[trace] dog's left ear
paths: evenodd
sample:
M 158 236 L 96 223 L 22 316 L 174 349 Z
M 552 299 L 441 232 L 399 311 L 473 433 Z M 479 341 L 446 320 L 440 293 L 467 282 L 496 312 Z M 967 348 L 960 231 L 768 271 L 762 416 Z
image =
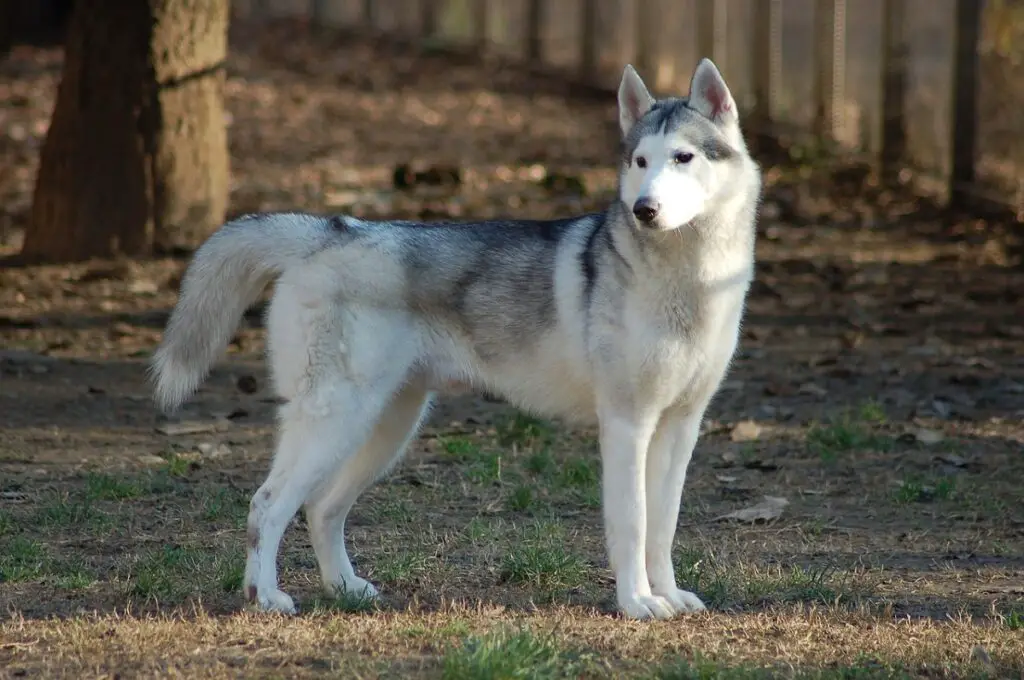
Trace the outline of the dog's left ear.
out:
M 689 100 L 689 106 L 712 121 L 721 125 L 738 123 L 738 115 L 735 102 L 725 82 L 718 69 L 710 59 L 703 58 L 698 65 L 691 80 Z
M 623 137 L 627 136 L 637 121 L 647 113 L 655 102 L 640 76 L 632 66 L 627 64 L 625 68 L 618 91 L 618 97 L 620 124 Z

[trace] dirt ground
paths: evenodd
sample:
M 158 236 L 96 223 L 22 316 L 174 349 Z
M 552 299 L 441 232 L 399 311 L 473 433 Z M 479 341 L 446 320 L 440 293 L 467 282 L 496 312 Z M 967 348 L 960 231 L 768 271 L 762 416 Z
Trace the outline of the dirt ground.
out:
M 303 610 L 295 620 L 246 612 L 240 592 L 246 506 L 269 466 L 274 406 L 261 360 L 262 332 L 258 313 L 248 315 L 227 356 L 183 413 L 168 423 L 150 403 L 144 368 L 175 299 L 184 259 L 0 268 L 0 677 L 252 676 L 435 677 L 1024 677 L 1024 270 L 1012 260 L 1021 232 L 979 220 L 942 220 L 920 203 L 878 190 L 854 168 L 801 167 L 764 160 L 768 185 L 758 248 L 758 268 L 738 359 L 709 415 L 688 479 L 677 544 L 679 578 L 711 605 L 710 614 L 669 622 L 637 624 L 616 617 L 599 520 L 599 464 L 593 435 L 525 416 L 482 396 L 445 400 L 401 466 L 365 495 L 350 517 L 349 540 L 359 571 L 381 587 L 382 604 L 324 599 L 301 516 L 288 534 L 281 559 L 283 585 Z M 283 24 L 270 31 L 235 28 L 227 91 L 233 164 L 232 213 L 295 208 L 402 217 L 554 216 L 599 208 L 614 191 L 615 99 L 479 57 L 462 57 L 350 39 L 300 38 L 297 27 Z M 0 65 L 0 222 L 11 254 L 30 205 L 32 177 L 59 75 L 60 51 L 18 50 Z M 762 502 L 764 495 L 787 500 L 776 518 L 749 523 L 722 517 Z M 393 177 L 402 165 L 421 180 L 396 190 Z

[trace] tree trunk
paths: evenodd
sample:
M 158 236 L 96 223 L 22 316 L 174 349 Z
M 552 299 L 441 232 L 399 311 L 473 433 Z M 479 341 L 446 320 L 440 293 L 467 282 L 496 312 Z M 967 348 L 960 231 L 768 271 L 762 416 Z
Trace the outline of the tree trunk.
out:
M 51 123 L 42 151 L 31 217 L 22 252 L 27 260 L 68 261 L 120 255 L 145 256 L 192 248 L 223 221 L 227 205 L 228 156 L 223 104 L 223 64 L 227 50 L 228 0 L 79 0 L 75 5 L 68 34 L 62 78 Z

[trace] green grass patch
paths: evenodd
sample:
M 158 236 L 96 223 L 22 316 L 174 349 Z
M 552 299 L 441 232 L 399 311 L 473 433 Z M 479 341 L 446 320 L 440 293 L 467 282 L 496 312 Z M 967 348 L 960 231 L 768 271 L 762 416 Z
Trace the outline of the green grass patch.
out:
M 1011 630 L 1018 631 L 1024 631 L 1024 608 L 1020 608 L 1012 611 L 1002 616 L 1002 622 L 1005 627 Z
M 240 524 L 248 514 L 249 500 L 242 492 L 229 488 L 222 487 L 203 495 L 200 508 L 200 515 L 204 521 L 228 521 L 234 524 Z
M 167 545 L 141 555 L 132 566 L 128 581 L 130 594 L 148 600 L 155 600 L 163 602 L 172 602 L 180 600 L 185 594 L 203 589 L 203 581 L 204 575 L 208 578 L 211 573 L 208 555 L 199 550 L 180 546 Z M 215 569 L 211 572 L 220 580 Z
M 949 500 L 953 497 L 956 487 L 955 479 L 948 477 L 943 477 L 932 483 L 919 479 L 908 479 L 903 481 L 895 493 L 897 502 L 904 504 Z
M 852 604 L 861 598 L 861 588 L 855 586 L 851 575 L 832 566 L 807 567 L 796 565 L 787 567 L 774 565 L 763 566 L 738 564 L 726 565 L 719 562 L 713 555 L 697 550 L 689 550 L 676 555 L 676 576 L 680 587 L 697 593 L 709 607 L 719 609 L 738 607 L 763 606 L 767 604 L 786 603 Z
M 310 603 L 310 609 L 314 615 L 322 615 L 334 613 L 363 613 L 375 611 L 378 607 L 378 599 L 364 593 L 338 592 L 333 596 L 322 595 L 316 598 Z
M 547 421 L 517 411 L 513 414 L 501 419 L 496 426 L 498 444 L 503 447 L 510 447 L 514 445 L 520 450 L 534 450 L 547 445 L 554 439 L 556 431 L 553 425 Z
M 585 665 L 584 658 L 561 649 L 551 635 L 538 635 L 526 629 L 516 631 L 498 630 L 483 636 L 472 636 L 465 639 L 457 646 L 450 648 L 444 657 L 441 677 L 445 680 L 551 680 L 580 677 Z
M 43 545 L 37 541 L 22 537 L 15 537 L 0 544 L 0 582 L 20 582 L 34 580 L 41 577 L 47 573 L 51 561 Z
M 525 460 L 525 469 L 536 477 L 545 477 L 551 475 L 555 470 L 557 466 L 556 461 L 548 449 L 544 449 L 533 453 Z
M 515 549 L 507 551 L 502 561 L 501 576 L 506 582 L 532 585 L 549 592 L 577 588 L 586 582 L 590 574 L 590 568 L 586 561 L 572 551 L 561 527 L 553 523 L 545 522 L 535 524 L 522 533 L 520 537 L 514 540 Z
M 385 552 L 376 556 L 374 560 L 373 573 L 374 578 L 384 583 L 393 584 L 409 584 L 427 572 L 431 565 L 433 558 L 421 549 L 414 548 L 406 550 Z
M 61 573 L 56 575 L 56 584 L 58 588 L 67 591 L 79 591 L 84 590 L 96 583 L 96 578 L 90 571 L 80 564 L 73 564 L 61 569 Z
M 833 462 L 842 454 L 854 451 L 891 451 L 896 441 L 891 436 L 877 431 L 877 427 L 887 422 L 885 414 L 878 402 L 869 401 L 853 411 L 848 409 L 828 422 L 812 425 L 807 434 L 807 445 L 810 451 L 821 457 L 824 462 Z
M 4 510 L 0 510 L 0 537 L 15 533 L 16 531 L 16 525 L 14 515 Z
M 899 666 L 888 665 L 869 658 L 848 665 L 843 664 L 825 668 L 762 667 L 746 664 L 729 664 L 715 661 L 698 656 L 693 660 L 673 661 L 665 664 L 653 674 L 652 680 L 773 680 L 785 678 L 795 680 L 897 680 L 908 679 L 914 677 Z
M 459 462 L 467 462 L 479 457 L 481 451 L 481 447 L 478 441 L 466 436 L 447 436 L 439 438 L 439 442 L 441 450 L 445 455 Z
M 520 485 L 515 488 L 508 497 L 508 505 L 511 510 L 517 512 L 527 512 L 536 509 L 537 501 L 534 491 L 531 487 L 524 485 Z
M 89 473 L 86 477 L 85 497 L 87 501 L 105 500 L 112 501 L 132 499 L 143 495 L 147 489 L 138 480 L 98 473 Z
M 71 529 L 95 531 L 107 528 L 111 523 L 110 517 L 105 514 L 93 505 L 91 501 L 75 498 L 66 493 L 57 493 L 52 495 L 39 506 L 35 514 L 35 522 L 43 527 L 57 529 Z

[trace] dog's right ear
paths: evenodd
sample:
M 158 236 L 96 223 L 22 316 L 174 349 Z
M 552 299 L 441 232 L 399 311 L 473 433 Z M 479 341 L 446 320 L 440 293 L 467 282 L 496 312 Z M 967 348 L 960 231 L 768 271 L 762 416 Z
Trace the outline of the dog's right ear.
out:
M 618 91 L 618 98 L 620 125 L 623 137 L 627 136 L 632 128 L 639 119 L 650 110 L 655 101 L 650 94 L 643 81 L 634 68 L 627 64 L 624 71 Z

